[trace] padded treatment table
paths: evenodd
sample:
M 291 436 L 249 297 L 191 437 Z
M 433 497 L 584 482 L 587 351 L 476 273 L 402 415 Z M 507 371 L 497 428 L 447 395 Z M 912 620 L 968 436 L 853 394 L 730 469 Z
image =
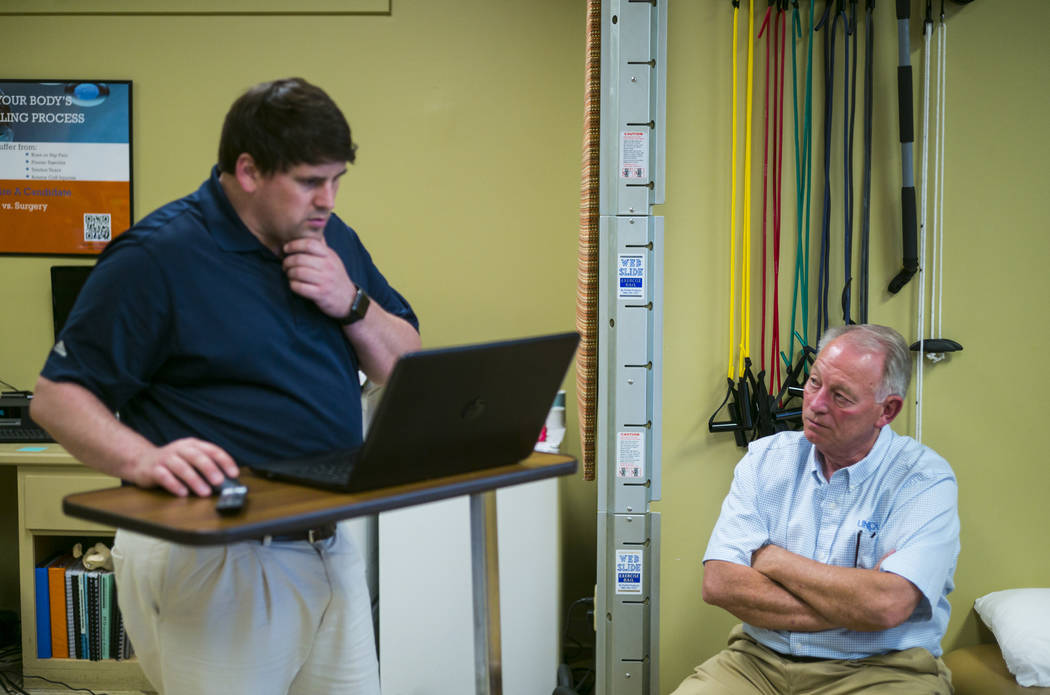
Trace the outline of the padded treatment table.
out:
M 998 644 L 980 644 L 974 646 L 959 648 L 945 654 L 943 660 L 951 671 L 955 695 L 1050 695 L 1050 687 L 1022 687 L 1007 668 Z

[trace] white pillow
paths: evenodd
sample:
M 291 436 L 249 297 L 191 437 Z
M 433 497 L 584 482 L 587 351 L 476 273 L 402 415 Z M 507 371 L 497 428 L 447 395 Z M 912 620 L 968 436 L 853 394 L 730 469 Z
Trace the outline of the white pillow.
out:
M 978 598 L 975 602 L 976 611 L 995 636 L 1008 668 L 1021 686 L 1050 686 L 1050 588 L 1024 588 L 994 592 Z

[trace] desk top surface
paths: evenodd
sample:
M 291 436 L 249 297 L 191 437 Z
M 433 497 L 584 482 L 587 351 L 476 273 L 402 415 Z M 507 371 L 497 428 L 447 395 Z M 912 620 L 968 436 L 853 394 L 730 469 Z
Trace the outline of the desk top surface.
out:
M 520 463 L 475 472 L 360 493 L 338 493 L 257 477 L 244 468 L 239 479 L 249 488 L 245 509 L 236 515 L 222 516 L 215 511 L 215 498 L 185 497 L 177 498 L 162 490 L 126 486 L 69 495 L 63 500 L 63 511 L 69 515 L 189 545 L 212 545 L 290 533 L 345 519 L 570 474 L 577 469 L 576 459 L 563 455 L 535 453 Z
M 16 443 L 6 442 L 0 444 L 0 465 L 82 465 L 60 445 L 56 443 Z

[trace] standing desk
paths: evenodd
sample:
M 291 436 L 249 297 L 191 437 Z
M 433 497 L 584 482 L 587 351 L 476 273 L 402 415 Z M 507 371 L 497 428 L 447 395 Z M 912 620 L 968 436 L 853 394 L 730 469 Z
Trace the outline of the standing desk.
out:
M 327 523 L 469 494 L 474 623 L 475 680 L 477 695 L 502 695 L 499 613 L 498 562 L 495 489 L 570 474 L 577 469 L 576 459 L 563 455 L 535 453 L 519 463 L 360 493 L 333 492 L 262 478 L 243 468 L 240 479 L 248 488 L 247 504 L 241 514 L 222 516 L 214 511 L 214 498 L 174 497 L 165 491 L 125 486 L 68 495 L 63 500 L 63 511 L 68 515 L 188 545 L 215 545 L 295 532 Z

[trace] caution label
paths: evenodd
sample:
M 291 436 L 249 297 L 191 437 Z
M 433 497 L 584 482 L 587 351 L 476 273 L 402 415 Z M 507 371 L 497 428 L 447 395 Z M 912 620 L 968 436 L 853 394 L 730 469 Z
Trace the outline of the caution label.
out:
M 647 170 L 649 159 L 649 132 L 645 130 L 621 131 L 620 179 L 629 180 L 648 180 Z
M 626 431 L 618 433 L 616 456 L 616 474 L 618 478 L 629 479 L 643 479 L 645 475 L 645 433 L 640 431 Z

